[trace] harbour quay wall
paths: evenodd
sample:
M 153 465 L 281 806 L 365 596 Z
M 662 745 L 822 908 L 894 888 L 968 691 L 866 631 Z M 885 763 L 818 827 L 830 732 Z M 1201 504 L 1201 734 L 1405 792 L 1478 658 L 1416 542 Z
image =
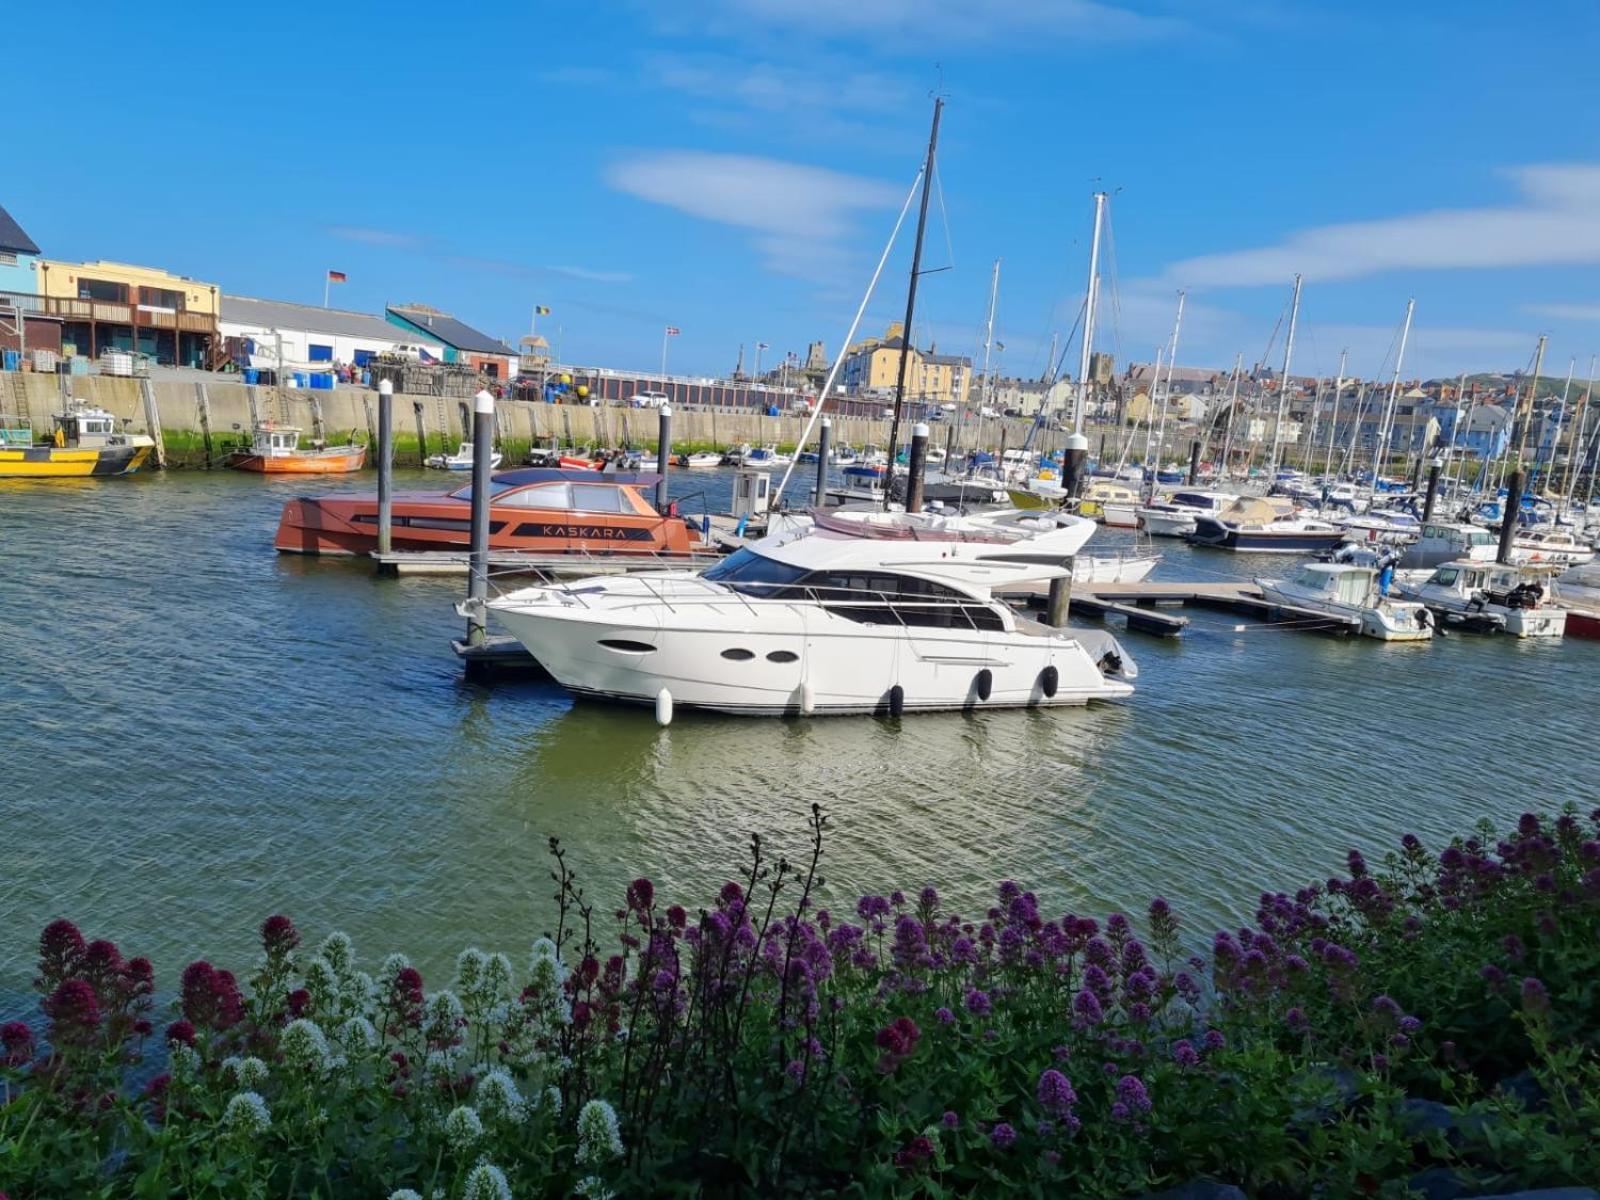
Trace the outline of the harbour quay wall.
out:
M 251 386 L 226 378 L 196 372 L 193 381 L 167 378 L 144 379 L 96 374 L 73 376 L 7 372 L 0 375 L 0 408 L 31 419 L 35 431 L 48 431 L 66 396 L 101 406 L 133 432 L 150 433 L 142 384 L 151 388 L 162 433 L 175 442 L 168 455 L 183 460 L 186 446 L 197 445 L 207 424 L 217 446 L 248 437 L 253 420 L 269 420 L 311 431 L 318 408 L 328 439 L 374 440 L 379 399 L 375 390 L 353 386 L 324 390 Z M 658 413 L 612 405 L 555 405 L 537 401 L 502 399 L 496 403 L 497 432 L 508 449 L 547 444 L 553 439 L 582 446 L 656 445 Z M 795 446 L 805 431 L 805 415 L 768 416 L 759 410 L 689 406 L 674 408 L 671 433 L 674 447 L 729 447 L 741 444 Z M 398 393 L 393 417 L 397 448 L 415 450 L 418 415 L 430 450 L 454 449 L 470 420 L 470 400 Z M 1016 419 L 964 423 L 959 434 L 963 447 L 996 448 L 1022 445 L 1032 421 Z M 835 444 L 886 446 L 890 422 L 876 418 L 831 416 Z M 1054 431 L 1035 438 L 1035 449 L 1057 450 L 1064 436 Z M 943 446 L 949 423 L 934 424 L 931 443 Z M 910 427 L 902 424 L 902 445 L 909 441 Z

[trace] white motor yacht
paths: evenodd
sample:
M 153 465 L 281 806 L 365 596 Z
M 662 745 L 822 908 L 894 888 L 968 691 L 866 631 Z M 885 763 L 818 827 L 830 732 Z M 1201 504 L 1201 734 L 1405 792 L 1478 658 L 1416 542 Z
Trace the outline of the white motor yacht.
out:
M 1512 560 L 1517 563 L 1548 564 L 1567 566 L 1581 566 L 1595 560 L 1595 549 L 1576 537 L 1570 528 L 1559 527 L 1533 530 L 1514 536 L 1511 553 Z
M 1236 499 L 1219 513 L 1196 517 L 1196 529 L 1186 537 L 1190 543 L 1235 551 L 1266 553 L 1312 553 L 1331 549 L 1344 540 L 1345 530 L 1330 523 L 1296 515 L 1292 501 L 1282 498 L 1241 498 Z
M 1361 634 L 1386 641 L 1427 641 L 1433 637 L 1433 621 L 1426 606 L 1419 602 L 1388 597 L 1381 592 L 1379 583 L 1380 571 L 1372 567 L 1338 562 L 1306 563 L 1292 579 L 1257 579 L 1256 583 L 1268 601 L 1359 619 Z
M 1567 611 L 1546 602 L 1544 584 L 1550 572 L 1490 561 L 1467 559 L 1440 564 L 1427 579 L 1419 583 L 1397 582 L 1397 589 L 1403 597 L 1424 603 L 1447 624 L 1504 631 L 1518 637 L 1561 637 L 1565 630 Z
M 1014 510 L 955 517 L 848 509 L 791 517 L 701 575 L 606 576 L 519 590 L 489 603 L 497 618 L 564 687 L 583 695 L 655 706 L 658 721 L 670 722 L 675 706 L 757 715 L 890 714 L 923 710 L 1075 705 L 1129 696 L 1137 668 L 1113 637 L 1103 631 L 1051 628 L 1014 613 L 994 592 L 1020 583 L 1061 578 L 1096 526 L 1087 520 Z
M 1195 531 L 1197 516 L 1218 514 L 1239 497 L 1227 493 L 1199 491 L 1176 491 L 1166 498 L 1136 509 L 1135 514 L 1139 527 L 1152 536 L 1184 537 Z
M 1431 570 L 1441 564 L 1459 559 L 1470 559 L 1488 562 L 1496 557 L 1497 540 L 1491 532 L 1481 526 L 1462 522 L 1431 521 L 1422 526 L 1421 535 L 1416 542 L 1406 548 L 1397 566 L 1402 570 Z
M 1370 509 L 1362 514 L 1332 517 L 1332 522 L 1346 531 L 1347 540 L 1370 543 L 1381 543 L 1393 545 L 1407 545 L 1419 539 L 1423 524 L 1411 513 L 1393 509 Z

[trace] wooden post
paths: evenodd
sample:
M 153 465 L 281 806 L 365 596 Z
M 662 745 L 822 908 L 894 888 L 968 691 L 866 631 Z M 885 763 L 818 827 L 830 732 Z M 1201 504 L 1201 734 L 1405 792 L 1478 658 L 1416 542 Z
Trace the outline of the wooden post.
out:
M 379 385 L 379 406 L 377 435 L 378 503 L 378 554 L 388 555 L 392 548 L 392 488 L 393 454 L 392 422 L 393 408 L 393 382 L 385 378 Z
M 913 426 L 912 436 L 908 459 L 908 470 L 905 508 L 907 513 L 917 513 L 922 510 L 926 456 L 930 432 L 927 424 L 919 422 Z
M 1197 439 L 1192 443 L 1189 467 L 1187 475 L 1187 484 L 1191 486 L 1196 484 L 1198 477 L 1202 442 Z
M 665 513 L 668 505 L 668 483 L 667 479 L 671 456 L 671 423 L 672 413 L 670 405 L 664 403 L 659 410 L 658 434 L 657 467 L 660 478 L 656 485 L 656 505 L 658 512 Z
M 1422 519 L 1424 524 L 1431 522 L 1436 501 L 1436 496 L 1444 460 L 1436 456 L 1432 461 L 1429 469 L 1428 482 Z
M 425 468 L 427 464 L 427 445 L 425 425 L 424 406 L 420 401 L 413 401 L 418 443 L 418 465 Z
M 204 382 L 196 383 L 198 419 L 201 426 L 205 451 L 205 467 L 208 471 L 212 467 L 213 447 L 210 420 L 208 391 Z
M 160 416 L 153 383 L 149 376 L 145 375 L 139 378 L 139 387 L 143 400 L 144 410 L 148 431 L 154 442 L 153 454 L 154 466 L 158 469 L 165 469 L 167 464 L 164 443 L 164 437 L 160 422 Z
M 490 490 L 493 415 L 495 403 L 492 395 L 486 390 L 477 393 L 474 400 L 473 454 L 473 480 L 471 494 L 471 548 L 468 605 L 468 646 L 482 646 L 486 641 L 486 606 L 488 597 Z
M 814 505 L 818 508 L 826 507 L 826 488 L 829 458 L 831 454 L 832 426 L 831 418 L 823 417 L 820 422 L 820 429 L 818 445 L 818 458 L 814 496 Z
M 1514 538 L 1520 515 L 1521 502 L 1524 484 L 1524 472 L 1519 468 L 1510 472 L 1506 481 L 1507 494 L 1505 503 L 1498 547 L 1497 562 L 1501 564 L 1510 564 Z

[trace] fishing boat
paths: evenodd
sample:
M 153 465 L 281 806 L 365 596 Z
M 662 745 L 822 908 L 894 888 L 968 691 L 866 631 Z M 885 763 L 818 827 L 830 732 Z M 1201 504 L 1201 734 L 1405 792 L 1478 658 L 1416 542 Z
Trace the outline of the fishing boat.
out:
M 651 474 L 610 474 L 542 468 L 520 468 L 492 476 L 489 522 L 489 549 L 549 554 L 652 555 L 688 554 L 701 547 L 684 519 L 672 513 L 658 513 L 645 494 L 661 477 Z M 376 494 L 334 495 L 295 498 L 284 505 L 274 543 L 279 552 L 340 555 L 371 553 L 377 549 L 378 504 Z M 395 551 L 448 551 L 469 549 L 472 485 L 449 492 L 401 494 L 393 496 L 391 540 Z
M 496 617 L 563 686 L 580 695 L 655 707 L 658 721 L 669 722 L 676 706 L 742 715 L 899 714 L 932 710 L 1077 705 L 1129 696 L 1137 669 L 1113 637 L 1104 631 L 1051 628 L 1019 616 L 994 596 L 994 588 L 1062 577 L 1095 526 L 1082 520 L 1066 524 L 1017 510 L 963 517 L 848 510 L 783 519 L 769 536 L 744 547 L 706 572 L 587 579 L 560 586 L 526 588 L 489 602 Z
M 1267 600 L 1293 607 L 1304 608 L 1359 620 L 1361 635 L 1387 641 L 1427 641 L 1433 637 L 1433 622 L 1427 606 L 1419 602 L 1393 598 L 1385 595 L 1379 583 L 1381 571 L 1372 567 L 1335 562 L 1316 562 L 1304 564 L 1297 575 L 1288 579 L 1259 579 L 1255 581 Z
M 1440 564 L 1427 579 L 1419 583 L 1397 582 L 1397 589 L 1403 597 L 1426 604 L 1446 624 L 1462 623 L 1481 628 L 1499 628 L 1517 637 L 1562 637 L 1569 614 L 1546 599 L 1544 586 L 1551 573 L 1528 567 L 1467 559 Z
M 1202 515 L 1214 515 L 1222 511 L 1238 497 L 1230 493 L 1196 491 L 1178 491 L 1163 499 L 1135 509 L 1135 518 L 1139 528 L 1152 536 L 1183 537 L 1194 531 L 1196 518 Z
M 454 455 L 440 453 L 427 457 L 426 467 L 454 471 L 471 471 L 474 465 L 474 445 L 472 441 L 463 441 Z M 491 469 L 497 469 L 501 464 L 503 457 L 500 451 L 491 449 L 490 460 Z
M 301 429 L 265 421 L 254 426 L 251 447 L 233 452 L 225 462 L 228 467 L 251 472 L 274 474 L 343 474 L 359 470 L 364 462 L 366 447 L 358 444 L 331 446 L 315 444 L 305 448 L 300 447 Z
M 1594 560 L 1595 552 L 1593 547 L 1575 537 L 1571 529 L 1566 526 L 1532 531 L 1514 536 L 1511 551 L 1512 562 L 1535 564 L 1552 564 L 1570 566 L 1582 566 Z
M 1273 498 L 1246 498 L 1240 497 L 1219 513 L 1196 517 L 1196 529 L 1186 536 L 1191 544 L 1242 552 L 1303 554 L 1332 549 L 1344 539 L 1345 530 L 1333 524 L 1295 515 L 1292 502 Z
M 846 445 L 841 445 L 831 450 L 831 457 L 834 464 L 841 466 L 855 464 L 858 460 L 858 454 L 853 448 Z
M 149 436 L 116 432 L 113 413 L 81 401 L 74 401 L 53 418 L 54 430 L 50 440 L 36 444 L 31 423 L 22 418 L 0 417 L 0 478 L 53 478 L 126 475 L 136 472 L 148 461 L 154 442 Z
M 761 447 L 748 450 L 743 456 L 741 465 L 748 468 L 771 469 L 788 465 L 791 460 L 788 456 L 780 454 L 774 444 L 768 444 Z
M 1434 521 L 1423 524 L 1419 539 L 1404 550 L 1396 566 L 1401 570 L 1431 570 L 1443 563 L 1461 559 L 1493 561 L 1496 556 L 1497 540 L 1487 529 L 1471 523 Z

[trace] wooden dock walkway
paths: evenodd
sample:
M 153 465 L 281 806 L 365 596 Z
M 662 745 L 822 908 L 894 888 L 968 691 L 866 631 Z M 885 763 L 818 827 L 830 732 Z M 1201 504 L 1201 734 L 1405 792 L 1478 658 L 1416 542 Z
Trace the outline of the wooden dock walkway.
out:
M 1256 584 L 1241 581 L 1193 582 L 1142 581 L 1134 583 L 1104 583 L 1076 585 L 1071 598 L 1071 609 L 1104 619 L 1113 616 L 1124 618 L 1130 630 L 1160 636 L 1178 636 L 1190 623 L 1189 618 L 1162 613 L 1158 609 L 1189 606 L 1248 616 L 1264 624 L 1281 624 L 1304 632 L 1359 633 L 1360 620 L 1338 616 L 1321 611 L 1267 601 Z M 1027 584 L 1000 592 L 1001 598 L 1019 600 L 1032 607 L 1043 606 L 1048 595 L 1048 584 Z

